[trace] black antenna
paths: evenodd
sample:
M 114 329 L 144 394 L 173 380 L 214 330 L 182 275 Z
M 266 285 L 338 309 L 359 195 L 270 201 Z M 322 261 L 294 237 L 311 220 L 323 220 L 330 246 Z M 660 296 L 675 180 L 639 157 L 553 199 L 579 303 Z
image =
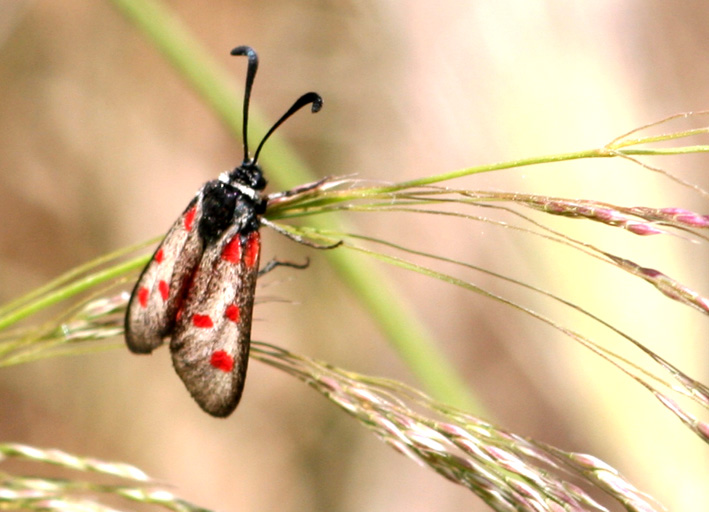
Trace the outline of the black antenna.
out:
M 270 136 L 282 123 L 299 110 L 308 104 L 312 104 L 311 111 L 313 113 L 317 113 L 322 108 L 323 102 L 322 97 L 318 94 L 314 92 L 310 92 L 301 96 L 290 108 L 273 126 L 265 135 L 258 146 L 253 158 L 249 163 L 255 166 L 260 152 L 266 141 Z
M 242 131 L 244 154 L 244 163 L 249 162 L 248 139 L 247 131 L 249 107 L 251 91 L 258 65 L 258 57 L 255 51 L 250 46 L 240 46 L 233 49 L 230 53 L 235 56 L 242 56 L 244 55 L 248 57 L 248 64 L 244 97 L 243 108 L 243 122 Z

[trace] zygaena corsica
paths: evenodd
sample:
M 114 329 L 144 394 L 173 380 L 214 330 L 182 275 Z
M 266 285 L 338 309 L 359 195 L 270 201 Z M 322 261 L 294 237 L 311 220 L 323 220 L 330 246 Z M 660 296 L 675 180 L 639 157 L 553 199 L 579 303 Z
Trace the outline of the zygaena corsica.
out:
M 171 228 L 138 279 L 128 306 L 125 321 L 125 336 L 128 347 L 133 353 L 148 354 L 168 340 L 174 367 L 190 393 L 204 411 L 214 416 L 225 417 L 234 411 L 242 394 L 248 361 L 255 288 L 259 267 L 261 243 L 259 230 L 268 199 L 262 194 L 267 182 L 257 162 L 260 151 L 268 138 L 286 119 L 306 105 L 311 105 L 312 112 L 320 111 L 322 98 L 313 91 L 301 96 L 264 136 L 252 158 L 249 154 L 247 131 L 250 95 L 258 64 L 257 53 L 250 47 L 238 46 L 230 54 L 248 57 L 248 63 L 243 110 L 243 136 L 244 160 L 238 167 L 203 185 Z

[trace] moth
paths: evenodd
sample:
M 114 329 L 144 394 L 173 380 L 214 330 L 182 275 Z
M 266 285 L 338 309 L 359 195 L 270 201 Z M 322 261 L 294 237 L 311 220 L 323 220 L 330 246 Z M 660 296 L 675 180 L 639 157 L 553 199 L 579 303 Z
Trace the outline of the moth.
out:
M 247 132 L 250 95 L 258 64 L 257 52 L 247 46 L 240 46 L 231 50 L 231 55 L 246 56 L 248 60 L 243 108 L 243 137 L 244 159 L 239 166 L 202 186 L 170 229 L 139 277 L 128 304 L 125 319 L 125 341 L 133 353 L 148 354 L 168 340 L 174 368 L 192 396 L 203 410 L 216 417 L 226 417 L 234 411 L 241 398 L 248 364 L 253 306 L 261 252 L 260 228 L 268 199 L 263 193 L 267 183 L 257 161 L 264 143 L 282 123 L 301 108 L 310 105 L 312 113 L 319 112 L 323 99 L 314 91 L 301 96 L 264 136 L 251 158 L 249 153 Z M 262 272 L 282 263 L 274 260 Z

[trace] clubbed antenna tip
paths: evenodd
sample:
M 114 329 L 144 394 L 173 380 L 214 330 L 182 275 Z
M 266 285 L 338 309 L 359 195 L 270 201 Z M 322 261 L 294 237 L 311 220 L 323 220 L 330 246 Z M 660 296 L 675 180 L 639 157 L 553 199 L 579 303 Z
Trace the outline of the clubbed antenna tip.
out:
M 249 46 L 238 46 L 231 51 L 231 55 L 238 56 L 248 56 L 248 63 L 243 108 L 243 125 L 242 130 L 244 153 L 244 164 L 256 165 L 259 154 L 266 141 L 279 126 L 290 117 L 306 105 L 311 104 L 311 112 L 316 113 L 322 108 L 323 102 L 322 97 L 318 94 L 314 92 L 307 93 L 298 98 L 288 111 L 284 114 L 280 118 L 265 135 L 258 146 L 253 158 L 249 159 L 248 140 L 248 117 L 251 92 L 258 65 L 258 57 L 255 51 Z

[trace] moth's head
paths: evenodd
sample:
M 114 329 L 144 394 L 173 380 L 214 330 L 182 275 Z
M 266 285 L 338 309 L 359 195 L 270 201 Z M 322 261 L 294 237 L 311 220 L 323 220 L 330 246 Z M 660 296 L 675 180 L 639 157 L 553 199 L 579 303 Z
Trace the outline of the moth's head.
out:
M 260 167 L 255 161 L 251 160 L 243 163 L 230 172 L 228 177 L 230 185 L 239 184 L 258 191 L 263 191 L 267 184 L 267 182 Z

